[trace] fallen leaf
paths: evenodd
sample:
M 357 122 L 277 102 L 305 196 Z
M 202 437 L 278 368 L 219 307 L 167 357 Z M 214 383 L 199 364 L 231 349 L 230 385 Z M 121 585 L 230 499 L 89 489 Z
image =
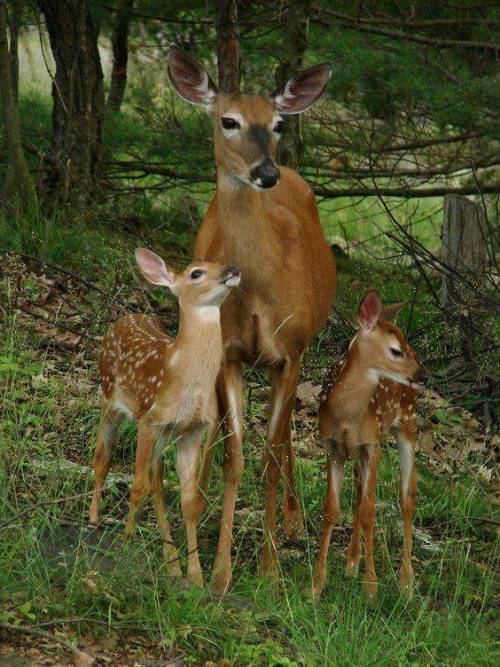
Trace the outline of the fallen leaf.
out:
M 96 664 L 95 658 L 83 651 L 77 650 L 74 656 L 74 661 L 75 667 L 91 667 Z

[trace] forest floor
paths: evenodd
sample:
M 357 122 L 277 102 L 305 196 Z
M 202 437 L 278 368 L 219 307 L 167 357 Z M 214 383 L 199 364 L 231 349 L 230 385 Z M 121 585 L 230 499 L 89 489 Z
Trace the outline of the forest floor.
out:
M 256 576 L 261 551 L 263 508 L 261 471 L 268 391 L 257 373 L 248 373 L 246 396 L 245 474 L 237 502 L 234 547 L 234 585 L 224 599 L 169 578 L 164 574 L 159 536 L 151 507 L 144 507 L 134 538 L 125 542 L 123 534 L 134 455 L 134 426 L 126 424 L 105 492 L 100 527 L 87 527 L 87 512 L 92 484 L 91 462 L 99 408 L 97 358 L 100 338 L 110 322 L 129 310 L 147 310 L 159 304 L 137 284 L 118 292 L 110 289 L 106 265 L 80 275 L 11 254 L 3 262 L 0 356 L 0 534 L 0 665 L 100 665 L 150 667 L 165 665 L 243 666 L 384 665 L 496 665 L 494 573 L 498 562 L 493 459 L 499 442 L 477 416 L 429 388 L 419 402 L 418 502 L 416 507 L 414 564 L 417 586 L 411 600 L 399 594 L 397 574 L 402 550 L 398 501 L 398 456 L 390 437 L 385 442 L 378 490 L 376 554 L 380 591 L 375 601 L 365 599 L 360 581 L 345 578 L 343 568 L 352 519 L 353 493 L 350 469 L 346 479 L 341 522 L 335 531 L 330 554 L 330 580 L 321 601 L 313 604 L 309 596 L 312 568 L 317 554 L 325 480 L 324 455 L 316 440 L 317 393 L 323 372 L 350 338 L 346 323 L 335 319 L 312 347 L 305 361 L 293 424 L 300 495 L 307 524 L 306 539 L 291 543 L 280 531 L 280 579 L 275 585 Z M 220 467 L 216 459 L 208 509 L 198 530 L 202 564 L 208 579 L 216 546 L 223 488 Z M 186 551 L 172 450 L 165 451 L 165 493 L 177 545 Z M 346 271 L 339 287 L 339 302 L 344 303 L 353 283 Z M 167 326 L 173 328 L 176 313 L 168 305 L 161 312 Z M 345 326 L 341 339 L 330 332 Z

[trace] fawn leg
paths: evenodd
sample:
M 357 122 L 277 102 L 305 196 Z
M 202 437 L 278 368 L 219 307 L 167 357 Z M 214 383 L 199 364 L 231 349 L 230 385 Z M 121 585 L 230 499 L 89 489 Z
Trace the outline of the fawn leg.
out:
M 125 528 L 125 534 L 129 537 L 133 532 L 135 525 L 138 508 L 150 491 L 152 482 L 152 463 L 154 450 L 156 442 L 162 438 L 160 429 L 139 421 L 137 426 L 138 436 L 135 471 L 130 496 L 130 504 L 129 513 Z
M 164 553 L 166 564 L 166 568 L 168 576 L 178 577 L 182 577 L 178 553 L 172 538 L 171 531 L 164 503 L 163 480 L 163 453 L 165 441 L 165 436 L 162 434 L 158 436 L 153 453 L 153 459 L 151 473 L 151 492 L 152 500 L 160 531 L 160 534 L 164 543 Z
M 340 512 L 340 496 L 341 488 L 344 476 L 344 461 L 339 462 L 335 459 L 333 454 L 328 454 L 327 461 L 327 489 L 324 501 L 324 520 L 320 548 L 313 579 L 313 586 L 312 593 L 314 598 L 319 598 L 326 582 L 326 568 L 328 553 L 332 532 Z
M 263 557 L 260 566 L 260 574 L 265 575 L 273 573 L 277 570 L 278 562 L 276 546 L 276 518 L 278 489 L 280 477 L 283 471 L 283 453 L 285 448 L 286 430 L 289 426 L 292 413 L 300 370 L 300 359 L 293 362 L 286 362 L 282 369 L 276 371 L 273 380 L 271 403 L 271 415 L 268 434 L 264 468 L 265 472 L 265 504 Z M 289 518 L 297 517 L 297 512 L 300 513 L 294 488 L 289 487 L 295 480 L 288 480 L 289 499 L 295 498 L 289 506 Z
M 93 495 L 89 509 L 89 522 L 94 525 L 98 523 L 99 517 L 99 506 L 105 481 L 110 468 L 112 455 L 116 444 L 118 428 L 124 417 L 120 413 L 112 409 L 108 404 L 103 404 L 101 411 L 100 420 L 98 428 L 97 442 L 93 460 L 93 467 L 95 475 L 95 482 Z
M 203 587 L 203 579 L 198 550 L 197 539 L 197 524 L 200 513 L 197 505 L 199 501 L 197 477 L 196 472 L 199 454 L 201 435 L 200 431 L 194 431 L 179 438 L 176 446 L 177 450 L 176 465 L 180 484 L 181 496 L 181 503 L 187 538 L 188 555 L 187 578 L 190 582 L 199 587 Z
M 353 532 L 351 538 L 348 549 L 348 557 L 346 567 L 346 574 L 355 577 L 358 575 L 360 561 L 362 556 L 361 541 L 361 532 L 360 509 L 362 494 L 362 488 L 360 474 L 360 467 L 358 462 L 356 461 L 353 468 L 355 484 L 356 494 L 353 528 Z
M 231 553 L 234 515 L 237 492 L 243 473 L 244 464 L 242 450 L 243 408 L 242 381 L 242 366 L 240 362 L 224 361 L 222 366 L 218 381 L 218 393 L 221 410 L 221 414 L 225 419 L 227 434 L 224 440 L 224 471 L 225 485 L 223 507 L 217 552 L 213 568 L 212 585 L 217 592 L 224 593 L 230 585 L 232 578 L 232 572 Z
M 400 486 L 400 505 L 403 518 L 403 527 L 404 535 L 403 542 L 402 563 L 400 571 L 400 585 L 402 590 L 410 595 L 414 586 L 414 575 L 411 561 L 412 553 L 412 528 L 413 514 L 416 497 L 416 474 L 414 456 L 416 437 L 416 428 L 414 420 L 396 432 L 396 437 L 400 454 L 401 463 Z
M 377 580 L 373 555 L 373 537 L 375 522 L 375 498 L 376 482 L 378 463 L 380 456 L 380 447 L 371 445 L 361 446 L 360 457 L 360 473 L 362 493 L 359 509 L 359 515 L 360 521 L 364 534 L 365 558 L 365 569 L 363 582 L 366 593 L 370 597 L 375 596 L 377 589 Z

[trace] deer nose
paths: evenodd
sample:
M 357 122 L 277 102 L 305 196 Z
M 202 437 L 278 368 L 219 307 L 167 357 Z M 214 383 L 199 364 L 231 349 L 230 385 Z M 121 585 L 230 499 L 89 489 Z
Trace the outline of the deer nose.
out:
M 241 274 L 240 268 L 235 265 L 230 265 L 227 267 L 227 271 L 229 275 L 230 274 L 234 276 L 240 276 Z
M 250 174 L 251 180 L 257 185 L 263 188 L 271 188 L 276 184 L 280 176 L 280 172 L 274 161 L 268 158 L 253 169 Z

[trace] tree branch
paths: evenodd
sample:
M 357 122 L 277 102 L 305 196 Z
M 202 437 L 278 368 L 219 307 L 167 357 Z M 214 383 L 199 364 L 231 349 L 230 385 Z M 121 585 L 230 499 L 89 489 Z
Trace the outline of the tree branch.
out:
M 476 41 L 454 40 L 444 40 L 416 35 L 410 35 L 404 32 L 390 30 L 372 25 L 369 25 L 352 16 L 316 5 L 315 9 L 321 14 L 325 14 L 334 18 L 342 25 L 348 29 L 382 36 L 391 39 L 401 41 L 407 41 L 431 46 L 437 48 L 458 48 L 462 49 L 490 51 L 496 55 L 500 47 L 496 44 L 488 42 Z M 329 26 L 326 22 L 321 20 L 319 22 Z
M 332 189 L 321 186 L 313 186 L 314 193 L 324 198 L 353 197 L 383 196 L 401 198 L 418 198 L 441 197 L 447 194 L 453 194 L 472 195 L 481 193 L 484 194 L 500 194 L 500 181 L 494 184 L 481 186 L 474 185 L 457 187 L 449 187 L 445 186 L 429 188 L 392 188 L 388 187 L 370 188 L 369 187 L 363 188 Z

